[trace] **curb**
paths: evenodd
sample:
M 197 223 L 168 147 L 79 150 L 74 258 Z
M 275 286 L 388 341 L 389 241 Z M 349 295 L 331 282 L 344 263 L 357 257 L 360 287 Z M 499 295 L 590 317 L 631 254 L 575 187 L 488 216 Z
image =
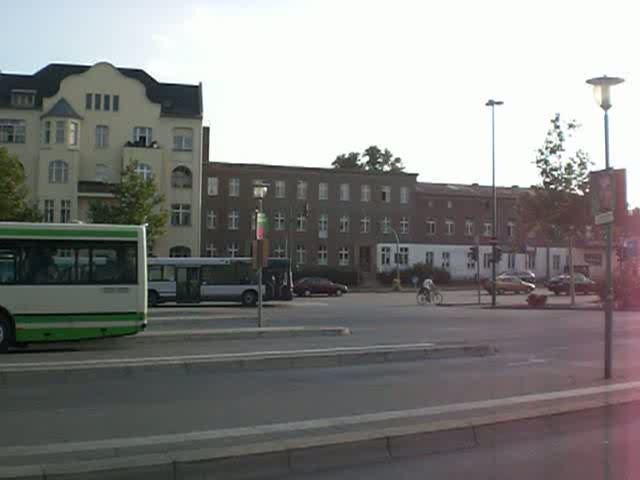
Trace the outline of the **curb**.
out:
M 0 479 L 25 480 L 47 479 L 68 480 L 90 477 L 94 480 L 122 478 L 178 480 L 196 478 L 212 478 L 219 474 L 223 478 L 269 478 L 335 468 L 342 468 L 382 461 L 451 452 L 462 449 L 499 446 L 566 429 L 576 414 L 598 414 L 637 405 L 640 400 L 640 391 L 635 381 L 634 391 L 602 391 L 596 399 L 586 394 L 568 404 L 561 403 L 531 407 L 524 401 L 514 413 L 477 414 L 471 417 L 448 420 L 414 422 L 404 426 L 373 428 L 350 432 L 337 430 L 333 433 L 212 448 L 191 449 L 172 453 L 150 454 L 93 460 L 81 460 L 64 464 L 0 467 Z M 507 403 L 513 398 L 502 399 Z
M 298 327 L 248 327 L 225 329 L 203 329 L 181 330 L 168 330 L 164 331 L 160 330 L 148 330 L 135 336 L 129 337 L 125 337 L 117 340 L 136 343 L 143 343 L 151 341 L 166 341 L 185 340 L 183 341 L 242 339 L 259 338 L 303 337 L 310 336 L 346 336 L 351 335 L 351 330 L 346 327 Z
M 329 368 L 380 363 L 418 361 L 459 357 L 471 357 L 488 356 L 496 350 L 488 345 L 447 345 L 437 346 L 428 344 L 389 345 L 284 351 L 273 351 L 229 354 L 113 359 L 35 363 L 20 363 L 0 365 L 0 385 L 49 381 L 55 375 L 56 381 L 94 379 L 104 376 L 111 378 L 128 377 L 138 374 L 147 374 L 152 370 L 171 369 L 184 374 L 199 373 L 232 372 L 252 370 L 273 370 L 297 368 Z

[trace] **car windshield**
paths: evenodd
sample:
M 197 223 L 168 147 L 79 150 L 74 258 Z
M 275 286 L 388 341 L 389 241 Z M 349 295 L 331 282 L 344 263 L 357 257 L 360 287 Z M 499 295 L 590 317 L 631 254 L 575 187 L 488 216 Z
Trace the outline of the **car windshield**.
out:
M 640 136 L 634 135 L 640 103 L 640 6 L 630 1 L 219 0 L 55 1 L 15 0 L 2 3 L 0 66 L 0 479 L 390 479 L 640 479 L 640 258 Z

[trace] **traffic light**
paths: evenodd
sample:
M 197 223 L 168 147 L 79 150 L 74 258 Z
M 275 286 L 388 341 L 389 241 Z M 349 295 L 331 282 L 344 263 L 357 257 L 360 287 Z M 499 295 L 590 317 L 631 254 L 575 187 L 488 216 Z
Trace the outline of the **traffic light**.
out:
M 502 248 L 499 246 L 495 246 L 495 256 L 494 263 L 496 263 L 496 264 L 500 262 L 502 258 Z
M 468 253 L 468 257 L 475 262 L 477 262 L 479 257 L 478 247 L 476 246 L 471 246 Z

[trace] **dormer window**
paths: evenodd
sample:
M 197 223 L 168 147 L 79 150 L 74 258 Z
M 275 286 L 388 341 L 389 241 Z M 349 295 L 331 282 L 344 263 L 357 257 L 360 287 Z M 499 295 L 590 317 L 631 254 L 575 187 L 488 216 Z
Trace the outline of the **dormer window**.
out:
M 32 108 L 35 104 L 35 90 L 12 90 L 11 95 L 11 106 L 19 108 Z

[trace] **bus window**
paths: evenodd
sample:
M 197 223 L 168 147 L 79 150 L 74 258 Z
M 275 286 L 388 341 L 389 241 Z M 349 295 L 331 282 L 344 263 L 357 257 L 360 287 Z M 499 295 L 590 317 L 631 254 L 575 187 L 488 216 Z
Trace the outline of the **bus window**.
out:
M 110 247 L 96 248 L 92 249 L 92 280 L 97 283 L 136 283 L 136 251 L 135 246 L 118 245 Z
M 76 277 L 75 281 L 78 283 L 86 284 L 90 282 L 90 254 L 88 248 L 78 248 L 76 251 L 77 260 L 76 269 Z
M 253 272 L 252 265 L 249 263 L 238 262 L 235 264 L 236 268 L 236 274 L 235 272 L 236 283 L 242 285 L 248 285 L 258 283 Z
M 148 281 L 161 281 L 163 280 L 162 271 L 162 266 L 160 265 L 152 265 L 148 267 Z
M 175 281 L 175 266 L 164 266 L 163 269 L 163 275 L 162 279 L 165 281 L 171 281 L 171 282 Z
M 15 250 L 0 250 L 0 284 L 10 284 L 16 282 L 17 258 Z

